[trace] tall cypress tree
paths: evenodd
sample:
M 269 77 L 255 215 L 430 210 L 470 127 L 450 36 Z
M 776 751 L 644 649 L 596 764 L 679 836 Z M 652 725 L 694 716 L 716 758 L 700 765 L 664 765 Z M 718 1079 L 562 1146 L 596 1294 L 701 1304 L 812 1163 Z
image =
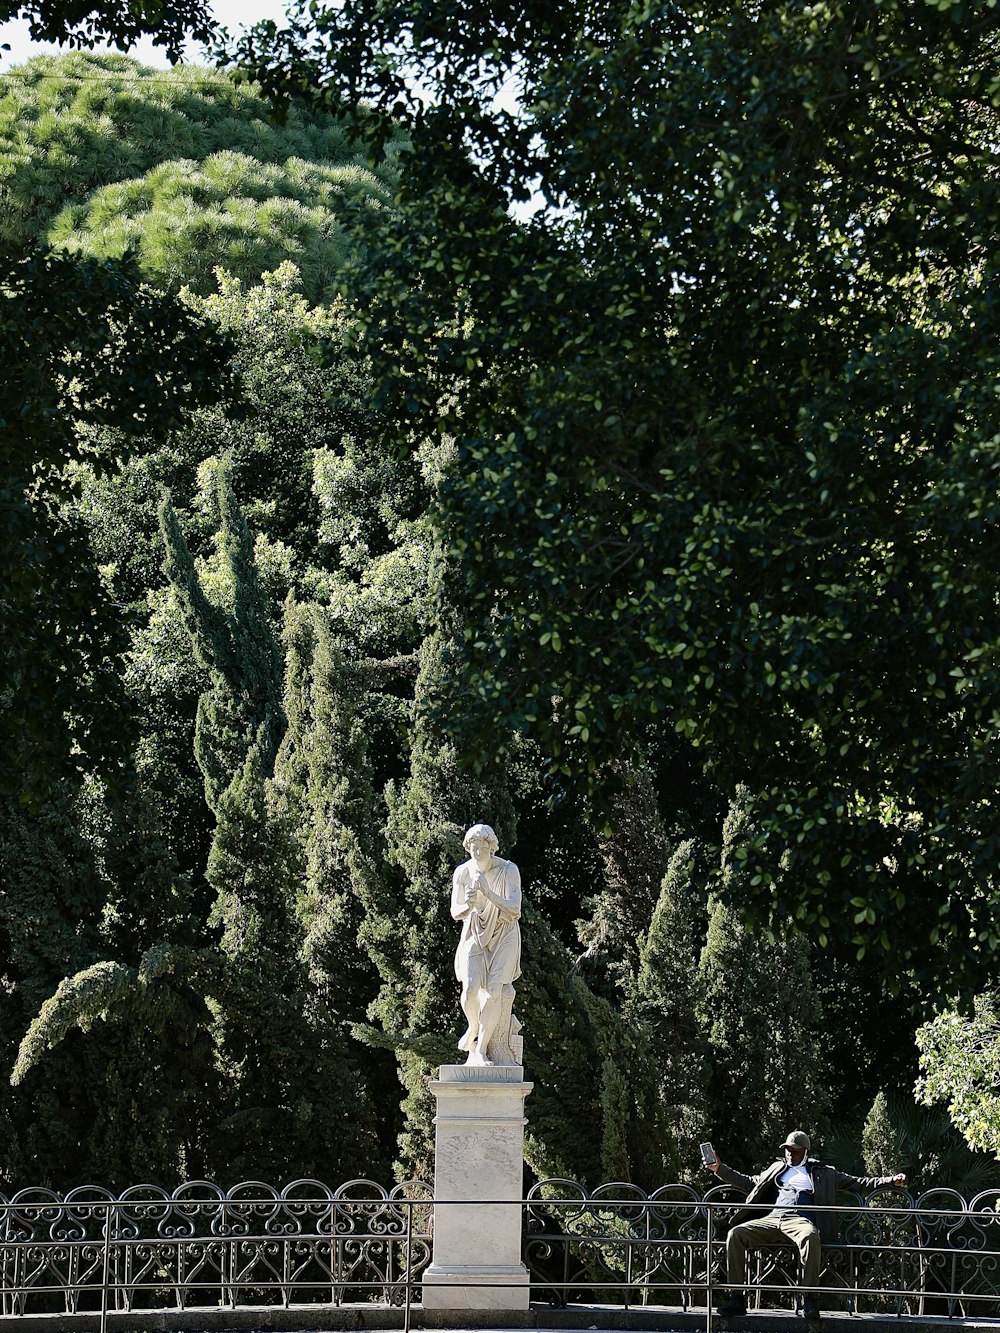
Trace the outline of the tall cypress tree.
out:
M 640 943 L 638 976 L 626 1011 L 646 1032 L 658 1073 L 659 1100 L 665 1120 L 676 1139 L 681 1176 L 688 1176 L 698 1168 L 697 1144 L 705 1135 L 708 1111 L 707 1101 L 708 1049 L 698 1004 L 699 992 L 698 959 L 704 934 L 707 892 L 707 856 L 694 840 L 686 840 L 676 849 L 669 863 L 649 928 Z
M 823 1124 L 826 1112 L 825 1067 L 819 1036 L 821 1013 L 810 974 L 808 940 L 790 925 L 774 938 L 748 929 L 720 896 L 713 896 L 706 943 L 700 959 L 700 1011 L 708 1036 L 711 1064 L 710 1090 L 714 1140 L 722 1155 L 748 1167 L 771 1158 L 787 1131 L 796 1126 L 815 1133 Z M 746 842 L 753 819 L 748 792 L 740 789 L 724 825 L 720 890 L 725 894 L 731 877 L 743 873 L 730 850 Z
M 302 934 L 301 958 L 309 979 L 309 1012 L 336 1029 L 360 1067 L 352 1114 L 355 1122 L 368 1124 L 380 1143 L 371 1142 L 372 1155 L 355 1169 L 379 1179 L 392 1159 L 398 1122 L 385 1106 L 396 1084 L 394 1063 L 386 1050 L 357 1047 L 344 1025 L 363 1020 L 377 990 L 379 975 L 359 937 L 366 919 L 386 914 L 384 865 L 379 855 L 383 820 L 370 778 L 364 708 L 365 686 L 363 670 L 349 660 L 333 635 L 327 610 L 315 604 L 296 604 L 290 598 L 285 609 L 284 639 L 286 659 L 284 706 L 288 725 L 277 756 L 273 788 L 278 809 L 286 814 L 300 853 L 296 914 Z M 380 1103 L 381 1117 L 375 1114 L 375 1102 Z
M 511 856 L 515 835 L 513 810 L 502 767 L 484 778 L 470 777 L 451 744 L 444 741 L 425 704 L 439 692 L 443 669 L 443 636 L 435 632 L 424 641 L 415 694 L 409 777 L 399 788 L 392 783 L 387 790 L 389 814 L 386 832 L 389 856 L 396 870 L 391 882 L 392 896 L 382 913 L 371 913 L 361 935 L 381 973 L 382 985 L 370 1013 L 381 1025 L 382 1039 L 395 1048 L 406 1096 L 402 1104 L 405 1122 L 395 1169 L 398 1176 L 431 1179 L 433 1172 L 433 1102 L 426 1080 L 436 1062 L 460 1060 L 457 1044 L 462 1026 L 453 961 L 459 934 L 450 914 L 451 879 L 456 866 L 467 857 L 461 842 L 464 832 L 474 822 L 489 822 L 501 839 L 500 855 Z
M 893 1117 L 885 1091 L 880 1089 L 865 1119 L 862 1132 L 862 1150 L 866 1172 L 875 1175 L 885 1175 L 892 1174 L 901 1169 L 899 1164 L 909 1162 L 909 1155 L 904 1148 L 898 1126 Z
M 196 756 L 203 775 L 207 802 L 221 823 L 223 799 L 254 747 L 263 770 L 270 777 L 283 728 L 281 709 L 282 670 L 272 619 L 257 573 L 251 534 L 232 492 L 225 463 L 216 466 L 213 491 L 219 521 L 217 599 L 207 597 L 170 502 L 164 501 L 160 509 L 161 528 L 166 551 L 165 570 L 174 589 L 198 661 L 210 674 L 210 686 L 199 699 L 195 739 Z M 224 845 L 213 847 L 213 856 L 224 855 Z
M 377 847 L 379 812 L 371 784 L 363 715 L 363 686 L 359 670 L 349 662 L 332 634 L 327 613 L 316 604 L 297 604 L 289 598 L 285 611 L 284 639 L 286 654 L 284 705 L 288 723 L 275 763 L 275 793 L 292 823 L 302 856 L 297 914 L 304 933 L 303 950 L 316 984 L 322 988 L 327 1005 L 345 1018 L 361 1020 L 374 994 L 376 975 L 357 941 L 367 910 L 383 905 L 382 878 Z
M 355 1119 L 357 1074 L 347 1056 L 344 1035 L 313 1002 L 302 952 L 302 926 L 294 911 L 304 863 L 292 818 L 274 783 L 274 766 L 284 728 L 281 661 L 272 614 L 258 579 L 251 535 L 231 491 L 225 466 L 217 470 L 216 491 L 220 528 L 214 600 L 207 596 L 168 503 L 161 511 L 169 575 L 177 592 L 196 654 L 209 673 L 211 684 L 199 702 L 195 748 L 216 823 L 206 874 L 217 896 L 210 921 L 221 931 L 220 949 L 230 968 L 239 1002 L 219 1009 L 216 1028 L 220 1062 L 230 1085 L 230 1113 L 218 1124 L 214 1152 L 220 1169 L 230 1176 L 253 1173 L 274 1178 L 292 1171 L 333 1176 L 370 1158 L 370 1137 L 364 1116 Z
M 638 946 L 648 930 L 670 854 L 669 842 L 657 798 L 650 767 L 643 753 L 636 748 L 617 776 L 619 783 L 613 797 L 608 829 L 599 839 L 604 868 L 604 886 L 591 902 L 591 915 L 580 927 L 581 942 L 585 945 L 588 972 L 605 973 L 625 995 L 633 989 L 640 963 Z
M 516 1007 L 524 1025 L 526 1075 L 535 1085 L 527 1105 L 526 1162 L 537 1176 L 565 1176 L 591 1186 L 609 1179 L 633 1179 L 652 1188 L 673 1176 L 676 1163 L 673 1141 L 660 1113 L 655 1064 L 643 1033 L 606 999 L 595 994 L 581 976 L 569 951 L 530 900 L 530 884 L 523 918 L 524 946 Z

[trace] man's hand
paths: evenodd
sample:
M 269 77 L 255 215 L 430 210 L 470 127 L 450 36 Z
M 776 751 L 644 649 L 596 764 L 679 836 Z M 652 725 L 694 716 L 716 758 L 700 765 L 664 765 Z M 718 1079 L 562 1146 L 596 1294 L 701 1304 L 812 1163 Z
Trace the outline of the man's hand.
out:
M 892 1184 L 900 1187 L 905 1186 L 907 1178 L 905 1173 L 899 1173 L 892 1177 Z
M 721 1166 L 721 1162 L 717 1157 L 714 1162 L 705 1164 L 710 1172 L 717 1172 Z

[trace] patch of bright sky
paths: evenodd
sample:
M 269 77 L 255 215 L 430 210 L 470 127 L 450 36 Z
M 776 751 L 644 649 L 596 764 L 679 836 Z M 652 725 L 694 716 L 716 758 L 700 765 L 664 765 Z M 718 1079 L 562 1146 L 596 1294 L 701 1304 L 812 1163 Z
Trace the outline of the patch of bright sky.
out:
M 263 19 L 271 18 L 280 23 L 285 14 L 285 0 L 215 0 L 213 11 L 218 21 L 232 32 Z M 21 64 L 39 54 L 57 54 L 71 49 L 51 43 L 34 42 L 29 38 L 27 21 L 11 20 L 0 24 L 0 44 L 9 44 L 10 51 L 0 51 L 0 72 Z M 150 40 L 145 39 L 130 49 L 129 54 L 142 63 L 158 67 L 168 67 L 169 63 L 162 48 L 155 48 Z M 207 64 L 200 48 L 191 43 L 183 56 L 186 64 Z M 97 51 L 105 51 L 111 48 L 97 47 Z

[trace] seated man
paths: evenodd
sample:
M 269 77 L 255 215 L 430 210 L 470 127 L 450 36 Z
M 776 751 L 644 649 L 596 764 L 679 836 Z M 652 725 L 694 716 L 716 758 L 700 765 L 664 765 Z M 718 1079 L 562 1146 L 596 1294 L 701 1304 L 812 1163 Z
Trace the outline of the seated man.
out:
M 822 1239 L 833 1240 L 836 1235 L 836 1213 L 828 1212 L 813 1213 L 811 1205 L 834 1205 L 838 1188 L 848 1188 L 863 1192 L 891 1185 L 904 1186 L 907 1178 L 902 1173 L 889 1177 L 856 1177 L 808 1157 L 810 1139 L 802 1130 L 792 1131 L 782 1145 L 783 1155 L 753 1179 L 717 1160 L 707 1166 L 724 1181 L 747 1190 L 746 1203 L 754 1209 L 755 1216 L 734 1226 L 727 1235 L 727 1282 L 734 1287 L 745 1287 L 747 1277 L 746 1250 L 789 1242 L 799 1251 L 802 1267 L 802 1286 L 805 1292 L 804 1315 L 812 1320 L 819 1317 L 818 1293 Z M 747 1311 L 745 1291 L 734 1290 L 717 1311 L 722 1316 L 744 1315 Z

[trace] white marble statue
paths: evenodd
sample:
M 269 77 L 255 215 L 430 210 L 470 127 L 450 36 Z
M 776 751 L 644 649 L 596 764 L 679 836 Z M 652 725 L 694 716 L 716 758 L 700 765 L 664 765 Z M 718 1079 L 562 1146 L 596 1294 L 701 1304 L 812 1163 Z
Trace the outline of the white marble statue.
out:
M 514 993 L 513 983 L 520 975 L 520 939 L 521 885 L 517 865 L 496 855 L 499 843 L 492 827 L 478 823 L 468 830 L 462 843 L 471 857 L 454 871 L 450 914 L 463 925 L 455 960 L 456 975 L 462 987 L 461 1005 L 469 1025 L 458 1047 L 468 1053 L 467 1065 L 515 1065 L 521 1063 L 519 1024 L 512 1012 Z

